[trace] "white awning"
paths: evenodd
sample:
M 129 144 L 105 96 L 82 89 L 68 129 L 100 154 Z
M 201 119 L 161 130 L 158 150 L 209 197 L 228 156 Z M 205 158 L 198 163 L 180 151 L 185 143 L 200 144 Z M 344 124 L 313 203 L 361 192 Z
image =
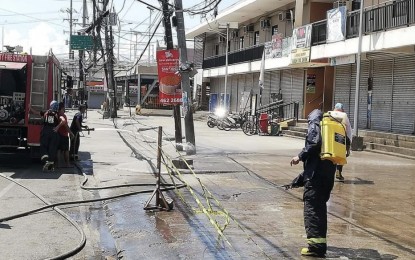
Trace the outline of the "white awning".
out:
M 17 70 L 21 70 L 25 65 L 26 67 L 26 63 L 9 62 L 0 62 L 0 69 Z

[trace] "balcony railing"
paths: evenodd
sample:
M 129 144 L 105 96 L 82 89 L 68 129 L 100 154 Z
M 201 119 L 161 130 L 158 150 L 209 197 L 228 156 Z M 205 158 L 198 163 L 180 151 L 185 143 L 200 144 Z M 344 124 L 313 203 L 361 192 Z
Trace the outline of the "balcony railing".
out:
M 399 0 L 388 2 L 375 6 L 366 8 L 363 15 L 363 33 L 368 34 L 374 32 L 383 31 L 391 29 L 415 24 L 415 0 Z M 351 38 L 358 37 L 359 31 L 360 15 L 359 11 L 353 11 L 348 14 L 346 24 L 346 38 Z M 312 37 L 312 45 L 318 45 L 326 43 L 326 26 L 327 22 L 325 19 L 324 21 L 320 21 L 313 24 Z
M 246 48 L 241 50 L 230 52 L 228 54 L 228 63 L 229 65 L 246 62 L 258 60 L 262 58 L 262 54 L 264 49 L 264 44 L 260 45 L 258 45 Z M 203 69 L 206 69 L 216 67 L 225 66 L 226 60 L 226 56 L 224 53 L 223 55 L 219 55 L 211 57 L 204 59 L 203 64 Z

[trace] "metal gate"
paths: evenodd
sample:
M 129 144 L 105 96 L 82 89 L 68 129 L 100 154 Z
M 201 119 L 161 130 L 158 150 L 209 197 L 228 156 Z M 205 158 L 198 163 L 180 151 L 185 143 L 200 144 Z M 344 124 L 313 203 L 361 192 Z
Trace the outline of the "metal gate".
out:
M 393 68 L 393 59 L 386 59 L 382 60 L 373 60 L 373 84 L 372 105 L 371 118 L 372 120 L 371 125 L 374 130 L 390 131 L 392 122 L 391 117 L 392 102 Z
M 392 131 L 411 134 L 414 133 L 415 109 L 415 56 L 406 56 L 404 57 L 397 57 L 394 59 L 393 72 L 393 91 L 392 102 Z

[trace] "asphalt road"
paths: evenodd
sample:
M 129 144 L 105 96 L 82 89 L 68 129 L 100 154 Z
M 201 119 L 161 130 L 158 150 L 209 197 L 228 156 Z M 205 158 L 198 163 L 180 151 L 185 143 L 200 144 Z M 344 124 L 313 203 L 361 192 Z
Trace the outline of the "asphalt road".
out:
M 136 183 L 155 184 L 157 136 L 156 127 L 163 126 L 163 148 L 162 179 L 170 183 L 184 181 L 192 188 L 163 193 L 174 200 L 174 211 L 144 212 L 143 207 L 150 197 L 149 193 L 131 196 L 115 200 L 59 207 L 81 226 L 86 236 L 86 246 L 72 259 L 300 259 L 299 250 L 306 245 L 302 214 L 302 189 L 286 191 L 279 186 L 292 180 L 301 170 L 301 166 L 289 167 L 290 158 L 298 153 L 302 147 L 303 140 L 281 137 L 257 136 L 246 137 L 241 131 L 223 131 L 207 128 L 205 121 L 195 121 L 196 145 L 197 153 L 193 157 L 178 153 L 171 141 L 174 134 L 173 119 L 169 117 L 143 116 L 129 118 L 121 112 L 120 118 L 113 121 L 101 118 L 99 113 L 91 111 L 86 123 L 97 130 L 81 138 L 81 158 L 80 165 L 89 178 L 87 186 L 101 187 L 105 186 Z M 328 259 L 415 259 L 414 229 L 415 219 L 415 161 L 365 152 L 353 152 L 345 169 L 345 182 L 335 184 L 328 206 L 329 212 Z M 79 244 L 81 237 L 75 227 L 53 210 L 47 210 L 26 217 L 0 223 L 0 251 L 3 259 L 42 259 L 59 255 L 74 248 Z M 152 190 L 155 186 L 133 187 L 87 191 L 80 188 L 83 177 L 76 169 L 58 169 L 52 173 L 42 173 L 40 164 L 32 162 L 23 150 L 16 154 L 0 154 L 0 171 L 27 186 L 52 203 L 66 201 L 108 197 L 133 191 Z M 0 218 L 45 205 L 42 201 L 31 193 L 6 179 L 0 178 Z M 189 170 L 170 175 L 164 163 L 181 157 L 194 160 L 194 173 Z

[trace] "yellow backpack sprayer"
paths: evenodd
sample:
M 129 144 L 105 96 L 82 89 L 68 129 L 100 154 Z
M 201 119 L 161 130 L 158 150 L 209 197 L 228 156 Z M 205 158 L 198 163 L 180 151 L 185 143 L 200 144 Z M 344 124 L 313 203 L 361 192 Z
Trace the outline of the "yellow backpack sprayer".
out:
M 329 111 L 323 115 L 323 118 L 321 122 L 321 129 L 322 143 L 321 152 L 320 156 L 322 160 L 329 160 L 338 165 L 343 165 L 347 163 L 346 156 L 346 140 L 347 140 L 345 127 L 347 115 L 345 113 L 336 111 Z

